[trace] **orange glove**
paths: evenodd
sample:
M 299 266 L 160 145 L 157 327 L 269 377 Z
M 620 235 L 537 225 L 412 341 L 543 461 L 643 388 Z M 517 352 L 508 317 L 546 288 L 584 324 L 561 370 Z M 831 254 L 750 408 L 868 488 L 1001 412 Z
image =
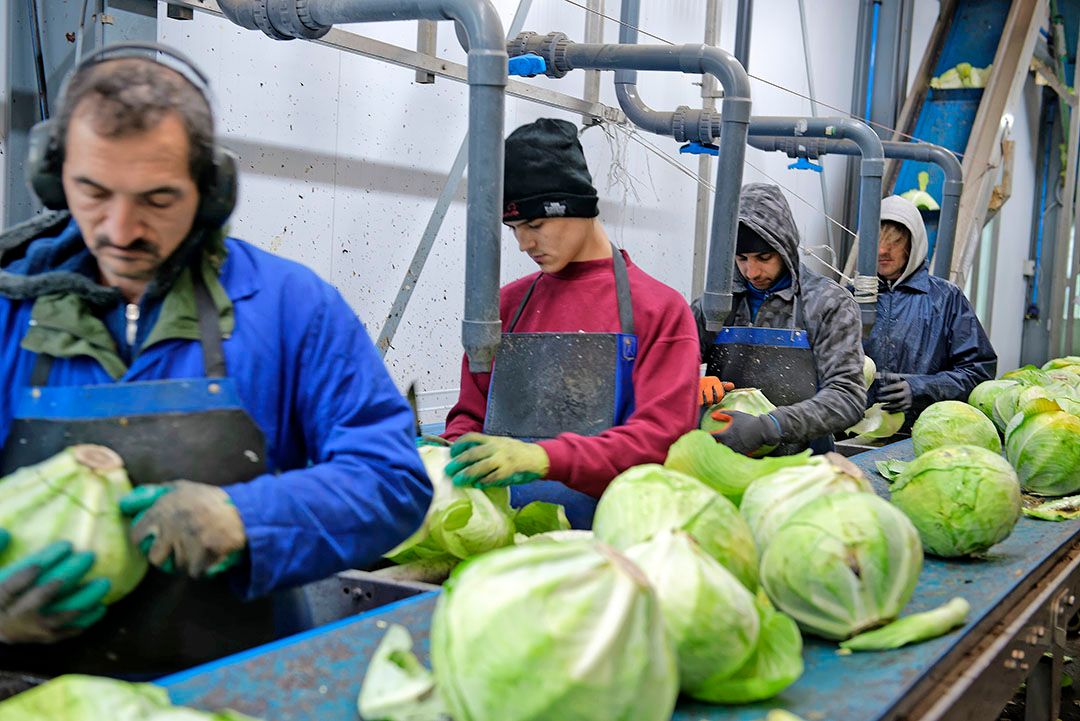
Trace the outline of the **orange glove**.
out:
M 730 382 L 723 382 L 714 376 L 705 376 L 699 379 L 699 392 L 701 405 L 706 406 L 710 406 L 718 404 L 723 398 L 726 392 L 734 389 L 734 383 Z

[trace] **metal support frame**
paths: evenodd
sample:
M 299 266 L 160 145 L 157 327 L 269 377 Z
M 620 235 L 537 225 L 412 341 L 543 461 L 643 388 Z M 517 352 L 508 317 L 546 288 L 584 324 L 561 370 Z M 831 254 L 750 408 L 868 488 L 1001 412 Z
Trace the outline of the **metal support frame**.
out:
M 434 56 L 437 48 L 437 22 L 430 20 L 419 20 L 417 24 L 417 53 Z M 417 69 L 415 73 L 415 81 L 420 84 L 433 84 L 435 80 L 435 75 L 429 71 Z
M 1071 292 L 1066 294 L 1067 285 L 1074 280 L 1077 269 L 1074 262 L 1070 275 L 1069 249 L 1080 207 L 1076 191 L 1077 184 L 1078 156 L 1080 149 L 1080 113 L 1074 108 L 1070 113 L 1063 199 L 1063 206 L 1058 216 L 1054 252 L 1054 269 L 1048 323 L 1050 334 L 1049 356 L 1067 355 L 1072 349 L 1070 336 L 1073 314 L 1072 310 L 1076 301 Z M 1075 72 L 1080 69 L 1080 53 L 1073 68 Z M 1066 296 L 1070 302 L 1066 308 Z
M 1029 703 L 1049 713 L 1039 721 L 1052 721 L 1058 718 L 1060 699 L 1060 670 L 1068 621 L 1077 611 L 1080 592 L 1080 546 L 1074 544 L 1064 548 L 1030 576 L 1040 580 L 1029 587 L 1021 587 L 966 635 L 967 642 L 958 644 L 937 666 L 950 671 L 942 675 L 928 677 L 908 696 L 915 700 L 907 707 L 895 710 L 898 717 L 934 721 L 957 718 L 995 718 L 1024 680 L 1029 682 Z M 1053 656 L 1048 679 L 1045 668 L 1039 668 L 1039 661 L 1047 651 Z M 1034 690 L 1030 685 L 1032 676 L 1037 676 Z
M 468 76 L 466 65 L 430 55 L 334 27 L 325 36 L 309 40 L 314 43 L 394 65 L 427 73 L 437 77 L 464 83 Z M 626 123 L 626 117 L 620 109 L 555 91 L 515 79 L 507 79 L 506 95 L 515 97 L 550 107 L 577 113 L 599 120 L 621 124 Z M 167 0 L 171 4 L 187 7 L 220 17 L 224 15 L 217 0 Z
M 383 326 L 376 341 L 376 348 L 383 357 L 392 346 L 392 342 L 430 253 L 451 204 L 457 196 L 461 181 L 467 166 L 469 139 L 467 133 L 460 143 L 458 152 L 423 232 Z M 524 24 L 533 0 L 520 0 L 507 37 L 515 36 Z
M 603 17 L 605 4 L 604 0 L 587 0 L 587 8 L 584 29 L 585 43 L 602 43 L 604 39 Z M 597 70 L 587 70 L 585 73 L 583 97 L 589 102 L 599 102 L 601 72 Z M 583 116 L 583 122 L 587 125 L 593 125 L 599 122 L 595 117 Z M 516 35 L 516 31 L 511 36 Z

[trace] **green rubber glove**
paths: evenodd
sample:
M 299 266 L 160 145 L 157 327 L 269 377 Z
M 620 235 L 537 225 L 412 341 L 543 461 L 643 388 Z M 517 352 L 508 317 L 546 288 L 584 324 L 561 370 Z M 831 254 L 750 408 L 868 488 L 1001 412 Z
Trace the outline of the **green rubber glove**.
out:
M 245 528 L 237 510 L 225 490 L 211 485 L 181 480 L 155 486 L 141 486 L 120 500 L 121 512 L 132 516 L 131 540 L 147 557 L 151 564 L 167 572 L 179 570 L 194 578 L 213 577 L 238 564 L 247 545 Z
M 455 486 L 481 487 L 518 485 L 545 478 L 550 468 L 550 462 L 546 451 L 539 445 L 507 437 L 493 436 L 477 433 L 469 433 L 460 437 L 450 448 L 451 460 L 444 471 L 450 475 Z
M 118 504 L 122 514 L 131 518 L 131 528 L 135 527 L 142 519 L 145 514 L 157 500 L 172 490 L 169 486 L 161 484 L 146 484 L 138 486 L 119 500 Z M 156 538 L 155 534 L 147 533 L 137 545 L 143 555 L 148 556 Z M 160 570 L 170 574 L 175 572 L 175 562 L 171 555 L 160 566 Z
M 51 643 L 76 635 L 105 615 L 105 607 L 101 602 L 112 584 L 106 579 L 96 579 L 84 584 L 79 583 L 93 565 L 95 558 L 92 552 L 73 553 L 70 542 L 59 541 L 0 569 L 0 643 L 16 644 L 27 643 Z M 5 531 L 0 536 L 0 551 L 8 544 L 10 536 Z
M 425 434 L 415 438 L 415 444 L 416 448 L 419 448 L 427 446 L 442 447 L 448 447 L 452 444 L 447 440 L 439 436 Z

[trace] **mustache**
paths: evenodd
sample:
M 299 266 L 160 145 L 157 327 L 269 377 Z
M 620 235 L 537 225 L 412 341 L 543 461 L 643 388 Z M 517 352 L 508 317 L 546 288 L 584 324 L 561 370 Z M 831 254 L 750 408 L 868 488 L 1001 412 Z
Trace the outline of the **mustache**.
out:
M 141 238 L 139 238 L 125 245 L 120 245 L 113 243 L 107 236 L 101 235 L 94 238 L 94 250 L 102 250 L 111 248 L 126 252 L 141 253 L 145 253 L 155 258 L 159 255 L 157 247 L 149 241 Z

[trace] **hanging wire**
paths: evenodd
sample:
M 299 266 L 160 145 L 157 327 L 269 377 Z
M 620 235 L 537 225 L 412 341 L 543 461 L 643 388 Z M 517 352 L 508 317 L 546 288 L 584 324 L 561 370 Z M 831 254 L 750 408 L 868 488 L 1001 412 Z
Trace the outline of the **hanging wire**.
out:
M 819 99 L 812 98 L 788 87 L 747 72 L 748 77 L 787 93 L 837 112 L 843 116 L 850 117 L 903 138 L 922 143 L 929 142 L 884 124 L 857 116 L 848 111 L 825 102 Z M 572 0 L 564 0 L 564 2 L 633 30 L 640 34 L 669 45 L 676 45 L 673 42 L 609 15 Z M 962 153 L 954 153 L 960 160 L 964 157 Z

